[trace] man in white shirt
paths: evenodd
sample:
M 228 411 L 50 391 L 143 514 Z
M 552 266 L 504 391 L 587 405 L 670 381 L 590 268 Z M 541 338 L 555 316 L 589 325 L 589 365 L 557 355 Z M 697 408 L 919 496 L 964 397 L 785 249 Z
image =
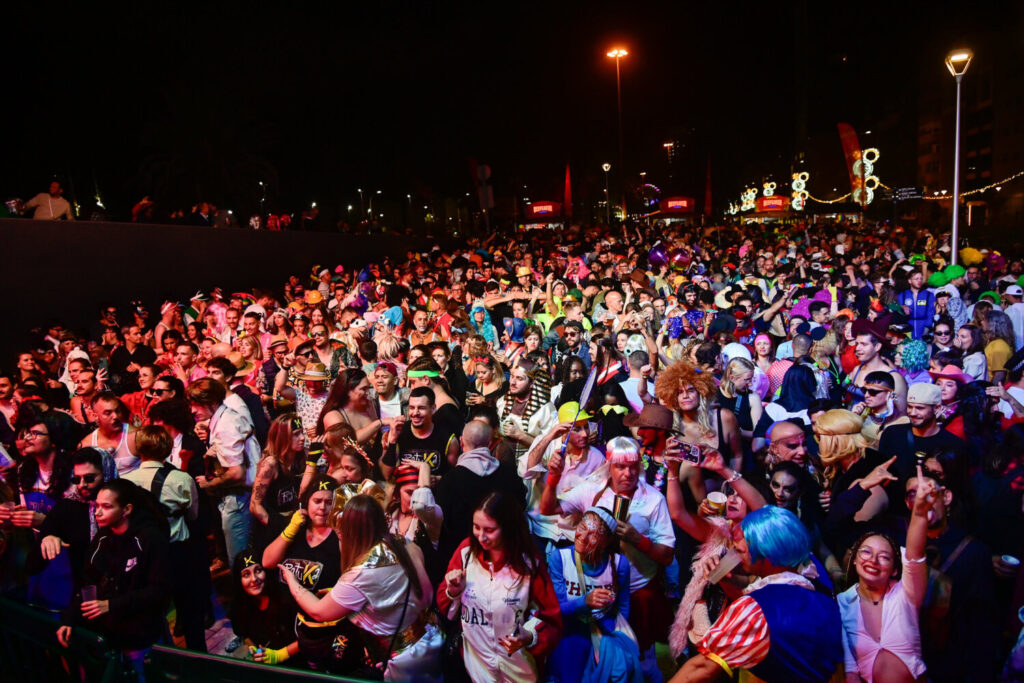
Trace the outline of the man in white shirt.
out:
M 221 383 L 207 377 L 197 380 L 189 385 L 186 392 L 196 424 L 196 434 L 207 441 L 209 447 L 205 457 L 216 459 L 216 475 L 212 477 L 202 476 L 196 478 L 197 484 L 215 498 L 219 498 L 218 507 L 221 517 L 229 563 L 233 562 L 236 555 L 248 544 L 251 521 L 249 501 L 256 468 L 261 452 L 250 421 L 224 405 L 227 391 Z
M 28 201 L 24 206 L 24 210 L 35 209 L 32 216 L 33 220 L 74 220 L 69 202 L 62 197 L 62 188 L 60 182 L 54 180 L 50 185 L 48 193 L 40 193 Z
M 1003 311 L 1009 316 L 1012 322 L 1014 331 L 1016 349 L 1024 348 L 1024 302 L 1024 288 L 1016 284 L 1012 284 L 1005 289 L 1004 296 L 1004 307 Z

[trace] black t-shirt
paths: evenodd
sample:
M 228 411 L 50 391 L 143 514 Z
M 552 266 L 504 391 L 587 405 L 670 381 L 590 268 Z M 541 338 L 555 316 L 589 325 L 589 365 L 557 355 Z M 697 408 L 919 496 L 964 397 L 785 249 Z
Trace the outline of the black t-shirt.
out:
M 291 543 L 285 553 L 284 558 L 278 565 L 281 570 L 289 569 L 298 578 L 303 587 L 321 597 L 337 583 L 341 575 L 340 548 L 338 538 L 334 531 L 316 546 L 312 548 L 307 541 L 306 528 L 305 526 Z M 280 516 L 278 521 L 281 531 L 287 525 L 288 520 Z
M 411 427 L 403 430 L 398 439 L 397 447 L 393 444 L 382 458 L 381 463 L 390 467 L 396 467 L 403 459 L 410 459 L 418 461 L 425 461 L 430 464 L 432 474 L 438 476 L 445 474 L 450 468 L 446 455 L 450 441 L 457 438 L 453 430 L 435 422 L 430 435 L 424 438 L 416 437 L 413 433 Z
M 903 481 L 916 474 L 916 458 L 915 453 L 919 451 L 930 455 L 945 451 L 961 452 L 965 445 L 959 438 L 944 429 L 940 429 L 937 434 L 927 437 L 913 436 L 911 424 L 899 424 L 887 427 L 882 433 L 878 448 L 885 460 L 895 455 L 897 459 L 890 471 Z
M 451 404 L 445 404 L 440 407 L 434 412 L 433 417 L 434 424 L 443 431 L 448 431 L 454 433 L 457 437 L 460 436 L 464 427 L 464 419 L 460 408 Z

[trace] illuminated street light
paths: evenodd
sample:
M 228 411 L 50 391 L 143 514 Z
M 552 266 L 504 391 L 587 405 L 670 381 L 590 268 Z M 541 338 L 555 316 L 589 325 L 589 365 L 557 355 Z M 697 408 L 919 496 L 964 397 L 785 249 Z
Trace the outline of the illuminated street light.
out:
M 959 188 L 960 132 L 961 92 L 961 84 L 962 78 L 966 72 L 973 57 L 973 52 L 968 49 L 957 49 L 949 53 L 944 62 L 956 82 L 956 106 L 955 129 L 954 164 L 953 207 L 952 211 L 951 260 L 952 264 L 956 264 L 958 255 L 958 238 Z
M 624 160 L 623 126 L 622 113 L 621 81 L 620 59 L 628 55 L 628 51 L 620 47 L 616 47 L 606 53 L 607 57 L 615 59 L 616 67 L 618 117 L 619 156 L 620 176 L 625 169 Z M 627 216 L 626 203 L 625 185 L 623 182 L 622 193 L 622 199 L 623 217 Z

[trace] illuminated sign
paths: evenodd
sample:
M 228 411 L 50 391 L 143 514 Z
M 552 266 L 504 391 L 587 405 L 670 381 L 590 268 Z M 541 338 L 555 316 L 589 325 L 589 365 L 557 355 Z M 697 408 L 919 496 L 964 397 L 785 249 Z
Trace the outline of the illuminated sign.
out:
M 756 199 L 756 206 L 758 211 L 784 211 L 788 209 L 790 201 L 788 197 L 777 195 L 764 197 Z
M 661 207 L 664 212 L 692 212 L 695 206 L 694 199 L 691 197 L 674 196 L 676 197 L 667 197 L 661 200 Z
M 554 201 L 539 201 L 527 205 L 527 216 L 545 220 L 561 215 L 562 209 L 562 203 Z

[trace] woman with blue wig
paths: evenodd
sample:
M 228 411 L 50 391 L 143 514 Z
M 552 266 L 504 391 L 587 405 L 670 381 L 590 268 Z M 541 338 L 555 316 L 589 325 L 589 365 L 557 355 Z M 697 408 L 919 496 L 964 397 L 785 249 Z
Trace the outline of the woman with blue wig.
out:
M 469 317 L 473 329 L 488 342 L 492 344 L 492 349 L 498 349 L 499 343 L 496 330 L 490 319 L 488 312 L 482 305 L 477 304 L 471 309 Z
M 722 614 L 700 642 L 699 654 L 688 660 L 671 682 L 718 680 L 723 673 L 732 678 L 737 669 L 745 669 L 766 682 L 782 681 L 797 683 L 830 680 L 843 660 L 841 619 L 836 601 L 819 586 L 810 570 L 810 538 L 799 519 L 791 511 L 775 506 L 767 506 L 748 514 L 740 525 L 735 544 L 744 570 L 758 577 Z

